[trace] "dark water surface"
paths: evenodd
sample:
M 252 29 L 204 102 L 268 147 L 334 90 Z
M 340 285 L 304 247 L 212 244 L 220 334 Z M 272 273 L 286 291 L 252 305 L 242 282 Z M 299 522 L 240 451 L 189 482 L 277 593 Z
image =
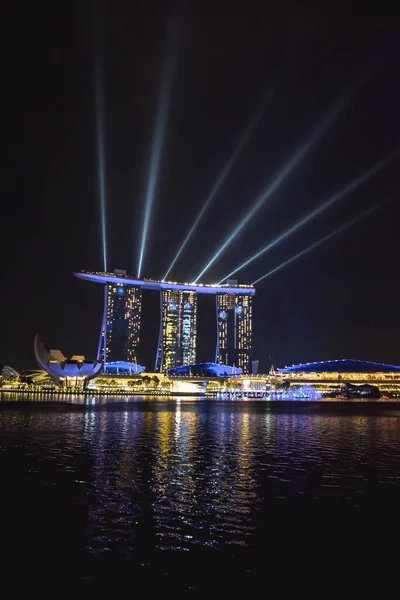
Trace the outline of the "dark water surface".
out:
M 174 593 L 251 592 L 274 585 L 304 585 L 304 577 L 315 584 L 323 572 L 325 589 L 347 573 L 367 584 L 375 572 L 385 579 L 399 553 L 400 487 L 400 404 L 289 403 L 284 406 L 260 401 L 142 400 L 127 402 L 89 401 L 89 405 L 16 406 L 0 404 L 0 444 L 2 577 L 30 586 L 54 583 L 59 592 L 72 581 L 82 590 L 95 584 L 113 589 L 123 585 L 137 591 Z

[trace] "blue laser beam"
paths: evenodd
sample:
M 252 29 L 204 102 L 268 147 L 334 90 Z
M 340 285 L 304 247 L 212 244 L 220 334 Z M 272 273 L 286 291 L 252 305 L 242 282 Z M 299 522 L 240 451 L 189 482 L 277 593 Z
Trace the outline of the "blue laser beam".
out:
M 349 103 L 354 94 L 353 88 L 350 92 L 343 94 L 325 118 L 316 126 L 311 134 L 307 139 L 297 150 L 294 154 L 278 172 L 270 183 L 261 193 L 251 208 L 247 213 L 240 221 L 196 278 L 194 283 L 197 283 L 200 278 L 210 267 L 221 254 L 247 224 L 261 207 L 266 203 L 287 178 L 297 165 L 315 145 L 323 135 L 335 119 Z
M 218 284 L 219 285 L 225 280 L 239 271 L 267 252 L 311 221 L 344 197 L 367 181 L 391 162 L 397 153 L 396 151 L 380 161 L 373 167 L 355 179 L 312 211 L 305 216 L 284 232 L 237 267 L 221 280 Z
M 165 138 L 165 133 L 171 98 L 172 90 L 176 68 L 178 49 L 178 27 L 175 21 L 169 29 L 167 43 L 167 48 L 163 65 L 160 89 L 157 102 L 152 144 L 146 193 L 145 197 L 143 221 L 137 273 L 139 278 L 142 270 L 147 239 L 149 230 L 152 208 L 154 201 L 159 172 L 161 156 Z
M 102 15 L 98 11 L 95 26 L 95 53 L 93 75 L 94 82 L 95 112 L 96 150 L 97 172 L 97 183 L 100 208 L 100 222 L 103 260 L 103 266 L 104 272 L 107 272 L 107 242 L 106 219 L 106 183 L 105 160 L 105 142 L 104 119 L 104 80 L 102 66 L 102 50 L 103 46 L 102 41 Z
M 259 124 L 266 109 L 275 94 L 277 83 L 267 94 L 260 105 L 252 119 L 243 132 L 233 152 L 223 168 L 219 176 L 211 189 L 205 202 L 183 241 L 178 251 L 165 274 L 163 279 L 166 280 L 170 272 L 179 258 L 190 239 L 197 228 L 206 211 L 217 194 L 231 171 L 237 159 L 254 131 Z
M 347 229 L 378 209 L 383 203 L 379 203 L 364 211 L 357 216 L 331 232 L 314 243 L 296 254 L 284 262 L 256 280 L 251 284 L 254 285 L 258 283 L 282 269 L 300 258 L 306 254 Z

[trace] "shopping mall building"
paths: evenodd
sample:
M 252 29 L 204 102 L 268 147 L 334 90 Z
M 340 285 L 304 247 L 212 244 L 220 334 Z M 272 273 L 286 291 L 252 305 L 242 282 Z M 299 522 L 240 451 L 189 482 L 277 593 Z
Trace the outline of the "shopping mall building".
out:
M 314 387 L 325 395 L 341 393 L 345 384 L 356 385 L 354 386 L 369 384 L 378 388 L 381 394 L 400 395 L 400 367 L 388 364 L 356 360 L 342 359 L 294 365 L 276 370 L 272 369 L 271 378 L 275 380 L 278 386 L 286 382 L 291 388 L 300 387 L 305 385 Z

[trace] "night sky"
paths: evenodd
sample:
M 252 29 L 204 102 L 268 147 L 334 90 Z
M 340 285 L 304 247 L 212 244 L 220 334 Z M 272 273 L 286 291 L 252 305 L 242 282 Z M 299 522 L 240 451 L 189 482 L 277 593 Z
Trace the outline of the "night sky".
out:
M 262 190 L 344 92 L 353 90 L 353 98 L 312 150 L 201 280 L 214 283 L 323 201 L 400 146 L 399 23 L 392 15 L 360 15 L 322 8 L 305 10 L 299 2 L 231 2 L 195 2 L 177 3 L 117 0 L 105 3 L 103 20 L 97 3 L 58 0 L 54 3 L 11 4 L 3 16 L 3 65 L 2 78 L 3 116 L 2 139 L 7 155 L 2 167 L 2 272 L 0 362 L 21 369 L 34 368 L 33 339 L 39 331 L 47 347 L 95 358 L 103 303 L 102 287 L 72 277 L 75 270 L 103 270 L 96 151 L 96 131 L 93 65 L 97 59 L 102 64 L 104 82 L 108 266 L 136 274 L 154 122 L 168 28 L 172 19 L 180 23 L 179 53 L 142 275 L 161 279 L 235 146 L 269 89 L 276 84 L 275 96 L 170 276 L 175 280 L 192 281 L 248 210 Z M 254 358 L 260 360 L 260 370 L 293 363 L 346 357 L 400 364 L 399 202 L 396 198 L 343 233 L 258 284 L 254 304 Z M 250 283 L 370 206 L 400 192 L 399 157 L 378 174 L 305 227 L 237 274 L 239 281 Z M 159 322 L 157 294 L 144 293 L 141 362 L 152 368 Z M 213 360 L 215 343 L 214 302 L 204 297 L 199 300 L 198 360 Z

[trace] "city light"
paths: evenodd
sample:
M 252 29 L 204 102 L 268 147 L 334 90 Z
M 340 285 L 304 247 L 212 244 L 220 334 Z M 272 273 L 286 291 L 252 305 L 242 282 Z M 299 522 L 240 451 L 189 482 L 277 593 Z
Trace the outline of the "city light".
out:
M 98 194 L 100 206 L 100 220 L 102 249 L 103 267 L 105 272 L 107 272 L 107 245 L 106 222 L 106 185 L 105 162 L 105 139 L 104 116 L 104 91 L 103 87 L 102 50 L 102 15 L 98 11 L 94 31 L 94 67 L 93 71 L 94 85 L 96 141 L 97 177 Z
M 233 275 L 267 252 L 315 218 L 345 196 L 364 183 L 381 170 L 394 159 L 395 154 L 392 153 L 387 157 L 379 162 L 373 167 L 355 179 L 308 214 L 248 259 L 237 267 L 222 279 L 218 284 L 219 285 L 225 280 Z
M 179 364 L 185 365 L 194 364 L 196 360 L 197 313 L 197 295 L 194 291 L 178 290 L 162 290 L 160 297 L 160 331 L 155 369 L 158 373 L 163 371 L 168 372 L 171 367 L 175 367 Z
M 260 122 L 264 113 L 274 94 L 277 86 L 275 85 L 267 94 L 250 122 L 242 134 L 234 150 L 229 159 L 226 163 L 208 195 L 208 196 L 196 218 L 183 241 L 178 251 L 163 278 L 165 281 L 197 227 L 212 201 L 219 191 L 225 181 L 238 157 L 254 131 Z
M 277 173 L 270 183 L 266 186 L 247 213 L 240 221 L 196 278 L 194 282 L 198 281 L 217 259 L 226 248 L 230 244 L 253 217 L 257 212 L 285 181 L 297 165 L 311 150 L 323 135 L 335 119 L 348 104 L 354 95 L 354 85 L 351 91 L 343 94 L 325 118 L 316 126 L 311 134 L 307 139 L 296 151 L 283 167 Z
M 240 295 L 222 294 L 218 294 L 216 299 L 217 321 L 217 328 L 216 363 L 224 365 L 232 364 L 240 369 L 244 374 L 249 373 L 250 367 L 250 354 L 252 342 L 252 297 L 246 294 Z
M 164 289 L 174 289 L 190 291 L 194 291 L 200 294 L 232 293 L 234 294 L 243 292 L 244 293 L 254 294 L 255 291 L 252 285 L 240 285 L 236 284 L 232 285 L 223 285 L 221 286 L 209 284 L 193 284 L 174 282 L 164 282 L 150 278 L 140 279 L 126 275 L 119 277 L 114 274 L 101 273 L 82 271 L 73 274 L 77 277 L 86 280 L 104 284 L 111 284 L 131 286 L 137 286 L 146 289 L 161 291 Z
M 347 229 L 380 207 L 382 203 L 379 203 L 364 211 L 357 216 L 306 248 L 293 256 L 281 264 L 270 271 L 253 282 L 253 286 L 258 283 L 277 272 L 286 266 L 287 266 L 330 239 L 339 234 L 343 231 Z
M 167 45 L 163 66 L 161 82 L 157 104 L 151 152 L 147 185 L 144 206 L 143 225 L 142 227 L 137 276 L 140 277 L 142 269 L 151 216 L 152 208 L 154 201 L 159 172 L 162 150 L 165 138 L 165 133 L 170 104 L 172 90 L 177 61 L 178 51 L 178 27 L 175 21 L 168 30 Z

